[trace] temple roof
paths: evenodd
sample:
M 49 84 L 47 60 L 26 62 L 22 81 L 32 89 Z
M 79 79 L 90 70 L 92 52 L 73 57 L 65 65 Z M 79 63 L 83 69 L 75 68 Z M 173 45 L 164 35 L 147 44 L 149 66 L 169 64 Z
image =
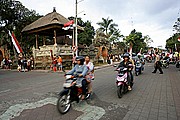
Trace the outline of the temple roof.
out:
M 60 14 L 56 12 L 55 8 L 52 12 L 40 18 L 34 22 L 28 25 L 24 28 L 23 28 L 22 32 L 34 33 L 43 34 L 53 34 L 53 31 L 54 29 L 57 30 L 57 34 L 67 34 L 73 31 L 71 30 L 63 30 L 62 27 L 63 27 L 65 23 L 69 22 L 69 20 Z M 78 25 L 78 30 L 82 30 L 83 32 L 83 28 L 79 26 Z

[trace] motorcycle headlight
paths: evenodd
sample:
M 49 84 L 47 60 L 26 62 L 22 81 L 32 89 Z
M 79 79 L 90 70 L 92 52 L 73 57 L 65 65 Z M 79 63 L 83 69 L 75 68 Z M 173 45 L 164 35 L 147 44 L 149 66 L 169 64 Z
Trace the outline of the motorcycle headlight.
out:
M 72 75 L 66 75 L 66 79 L 70 79 Z

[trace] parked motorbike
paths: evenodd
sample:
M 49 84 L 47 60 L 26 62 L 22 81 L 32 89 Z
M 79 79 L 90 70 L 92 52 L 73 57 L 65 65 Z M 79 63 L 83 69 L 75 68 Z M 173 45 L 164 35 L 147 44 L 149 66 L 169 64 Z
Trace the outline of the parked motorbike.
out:
M 180 60 L 176 62 L 176 68 L 179 68 L 180 66 Z
M 170 67 L 169 66 L 168 60 L 161 60 L 161 63 L 162 67 L 166 68 Z
M 71 107 L 71 103 L 75 101 L 78 103 L 82 95 L 82 81 L 78 79 L 77 75 L 71 76 L 73 75 L 66 75 L 66 79 L 63 85 L 64 89 L 60 92 L 59 97 L 57 103 L 57 108 L 60 113 L 63 114 L 67 113 Z M 90 97 L 90 93 L 89 95 L 86 91 L 86 95 L 85 99 L 91 98 Z M 87 92 L 87 89 L 86 90 Z
M 139 60 L 135 62 L 135 73 L 137 77 L 139 74 L 141 74 L 144 69 L 144 67 L 142 63 L 141 64 L 141 60 L 140 62 Z
M 118 97 L 121 98 L 123 95 L 124 94 L 128 92 L 128 80 L 127 82 L 128 77 L 131 79 L 130 75 L 129 77 L 128 74 L 128 68 L 122 67 L 119 68 L 114 71 L 118 71 L 118 74 L 116 78 L 117 90 Z M 130 85 L 131 87 L 132 89 L 133 84 L 132 79 Z

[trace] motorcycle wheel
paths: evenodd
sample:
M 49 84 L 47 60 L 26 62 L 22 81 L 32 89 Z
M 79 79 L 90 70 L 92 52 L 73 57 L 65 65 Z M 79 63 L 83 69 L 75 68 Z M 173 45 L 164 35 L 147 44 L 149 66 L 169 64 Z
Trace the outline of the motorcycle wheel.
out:
M 137 77 L 139 74 L 139 72 L 138 72 L 135 73 Z
M 65 95 L 61 95 L 58 99 L 57 104 L 57 108 L 60 113 L 63 114 L 67 113 L 70 109 L 71 107 L 70 99 L 70 95 L 68 94 L 63 94 Z
M 179 64 L 176 64 L 176 68 L 179 68 Z
M 123 94 L 123 85 L 121 85 L 117 87 L 117 93 L 119 98 L 122 98 Z

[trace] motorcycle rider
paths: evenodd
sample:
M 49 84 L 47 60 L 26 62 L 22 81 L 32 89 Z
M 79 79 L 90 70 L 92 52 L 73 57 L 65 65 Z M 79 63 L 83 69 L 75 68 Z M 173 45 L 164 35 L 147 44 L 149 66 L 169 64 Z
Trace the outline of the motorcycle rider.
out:
M 72 70 L 67 73 L 67 74 L 76 75 L 78 76 L 78 79 L 82 81 L 82 95 L 81 99 L 83 100 L 85 98 L 86 90 L 86 86 L 87 82 L 85 78 L 84 78 L 86 75 L 88 71 L 88 69 L 86 65 L 84 65 L 84 62 L 85 60 L 83 56 L 80 56 L 76 57 L 77 64 L 75 66 Z
M 133 77 L 132 71 L 133 67 L 133 63 L 130 61 L 130 57 L 129 53 L 125 53 L 123 56 L 124 61 L 123 59 L 122 63 L 121 61 L 117 69 L 121 67 L 129 68 L 128 69 L 128 75 L 127 79 L 128 83 L 128 90 L 132 90 L 130 85 L 131 83 L 132 81 L 133 83 L 133 79 L 132 75 Z

